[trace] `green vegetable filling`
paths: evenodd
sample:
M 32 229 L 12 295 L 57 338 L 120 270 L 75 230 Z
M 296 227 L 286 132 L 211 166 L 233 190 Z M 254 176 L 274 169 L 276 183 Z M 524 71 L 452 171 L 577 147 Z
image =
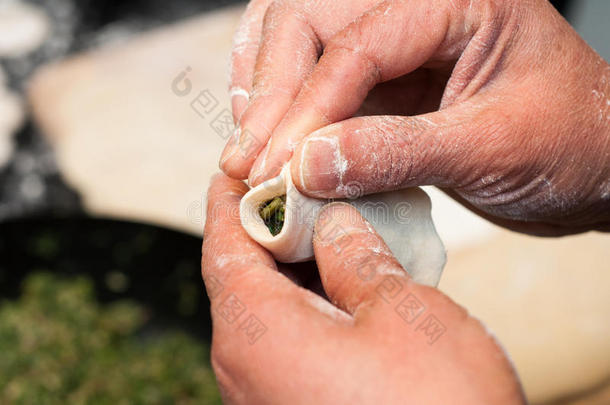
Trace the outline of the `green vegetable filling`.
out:
M 274 198 L 262 204 L 259 213 L 265 224 L 273 236 L 275 236 L 281 232 L 284 223 L 285 215 L 286 196 L 282 195 Z

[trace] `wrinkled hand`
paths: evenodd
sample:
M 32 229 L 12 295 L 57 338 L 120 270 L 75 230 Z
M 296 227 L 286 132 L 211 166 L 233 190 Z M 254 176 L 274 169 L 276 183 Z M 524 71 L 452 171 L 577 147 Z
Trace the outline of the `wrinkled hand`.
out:
M 421 0 L 399 1 L 359 0 L 255 0 L 250 3 L 237 33 L 233 50 L 232 97 L 234 117 L 240 126 L 222 154 L 221 169 L 233 178 L 249 178 L 252 186 L 278 174 L 282 165 L 294 155 L 291 166 L 296 187 L 309 196 L 341 197 L 358 192 L 369 193 L 427 184 L 439 185 L 468 207 L 502 225 L 534 233 L 569 233 L 592 229 L 610 229 L 610 67 L 575 32 L 546 0 L 513 1 L 471 0 Z
M 344 204 L 331 204 L 321 212 L 315 231 L 315 255 L 323 288 L 334 305 L 312 292 L 299 286 L 285 276 L 292 269 L 279 267 L 266 250 L 250 239 L 241 226 L 238 214 L 239 201 L 248 188 L 241 182 L 222 175 L 214 177 L 208 195 L 208 209 L 203 248 L 202 272 L 211 301 L 213 325 L 212 362 L 225 403 L 230 404 L 450 404 L 523 404 L 524 399 L 513 369 L 495 341 L 478 321 L 470 317 L 466 311 L 436 289 L 415 284 L 397 262 L 381 239 L 351 206 Z

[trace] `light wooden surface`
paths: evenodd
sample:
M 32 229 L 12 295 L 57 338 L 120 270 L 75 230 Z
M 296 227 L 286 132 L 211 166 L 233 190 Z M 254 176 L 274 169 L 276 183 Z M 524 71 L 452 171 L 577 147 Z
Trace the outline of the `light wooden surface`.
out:
M 95 51 L 43 69 L 34 77 L 29 90 L 31 104 L 38 122 L 55 145 L 59 165 L 67 180 L 83 194 L 85 207 L 94 214 L 150 222 L 201 235 L 204 195 L 210 175 L 218 170 L 218 156 L 227 133 L 218 134 L 211 128 L 219 114 L 228 112 L 227 75 L 231 37 L 241 10 L 231 9 L 221 12 L 197 17 L 183 23 L 149 33 L 122 45 Z M 186 77 L 192 88 L 188 94 L 178 96 L 173 89 L 173 80 L 186 69 L 190 69 Z M 186 84 L 180 80 L 176 89 L 183 90 Z

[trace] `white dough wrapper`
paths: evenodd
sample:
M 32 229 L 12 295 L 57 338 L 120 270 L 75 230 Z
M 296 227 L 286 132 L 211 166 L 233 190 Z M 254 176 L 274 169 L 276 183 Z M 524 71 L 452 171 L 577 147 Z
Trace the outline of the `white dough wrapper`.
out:
M 433 286 L 438 285 L 446 259 L 445 248 L 436 231 L 431 216 L 431 202 L 426 193 L 418 187 L 408 189 L 370 195 L 350 200 L 342 200 L 353 205 L 374 228 L 384 240 L 399 262 L 418 283 Z M 289 168 L 285 167 L 279 176 L 267 181 L 252 189 L 242 198 L 240 205 L 240 216 L 243 227 L 252 238 L 272 253 L 276 260 L 286 263 L 302 262 L 313 259 L 313 229 L 319 211 L 329 201 L 306 197 L 297 190 L 292 181 Z M 286 194 L 285 218 L 283 226 L 279 234 L 273 236 L 260 216 L 259 211 L 262 204 L 273 198 Z

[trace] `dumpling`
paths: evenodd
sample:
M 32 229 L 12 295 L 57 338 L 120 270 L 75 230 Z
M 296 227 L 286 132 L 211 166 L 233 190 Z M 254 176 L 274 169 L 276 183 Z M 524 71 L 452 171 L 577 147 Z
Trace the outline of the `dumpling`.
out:
M 431 202 L 426 193 L 418 187 L 401 190 L 375 194 L 349 200 L 339 200 L 352 204 L 374 228 L 380 235 L 401 264 L 417 283 L 433 286 L 438 285 L 446 259 L 445 248 L 436 231 L 430 214 Z M 252 189 L 242 198 L 240 206 L 240 216 L 243 227 L 252 238 L 272 253 L 276 260 L 286 263 L 302 262 L 313 259 L 313 229 L 319 210 L 330 201 L 307 197 L 300 193 L 293 185 L 288 164 L 278 177 L 267 181 Z

